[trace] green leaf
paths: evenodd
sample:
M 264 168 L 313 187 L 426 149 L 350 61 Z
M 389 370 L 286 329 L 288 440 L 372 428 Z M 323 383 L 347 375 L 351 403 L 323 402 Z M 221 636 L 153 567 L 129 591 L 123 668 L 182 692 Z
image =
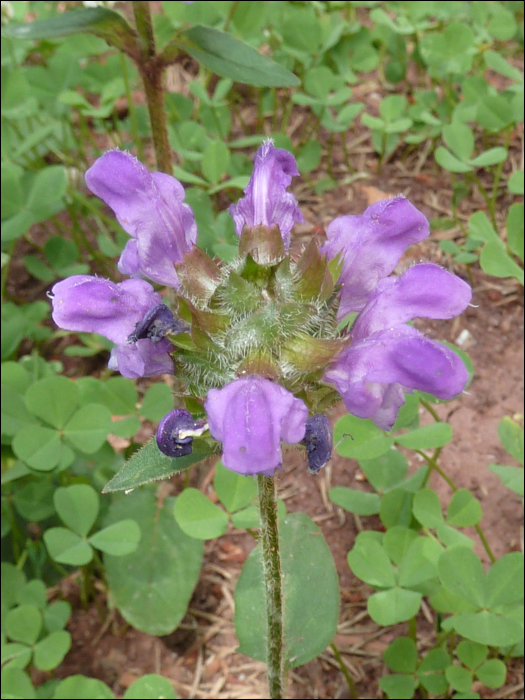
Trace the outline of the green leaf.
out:
M 506 77 L 518 82 L 523 83 L 523 75 L 518 69 L 514 67 L 505 59 L 501 53 L 491 50 L 483 53 L 483 57 L 488 67 Z
M 524 232 L 524 203 L 515 203 L 509 209 L 506 222 L 507 234 L 507 239 L 509 247 L 512 253 L 518 257 L 523 264 L 525 255 L 524 243 L 525 239 Z
M 381 500 L 379 495 L 344 487 L 336 487 L 331 489 L 328 495 L 331 501 L 351 513 L 355 513 L 362 516 L 367 516 L 379 513 Z
M 14 386 L 2 384 L 1 390 L 2 430 L 2 434 L 10 436 L 14 436 L 20 429 L 29 426 L 33 425 L 37 422 L 34 417 L 27 409 L 22 397 L 18 392 Z
M 459 160 L 464 162 L 469 159 L 474 149 L 474 137 L 470 128 L 466 125 L 460 122 L 454 122 L 443 127 L 442 134 L 446 144 L 450 150 Z
M 35 645 L 33 661 L 36 667 L 43 671 L 49 671 L 60 665 L 71 647 L 71 636 L 69 632 L 61 630 L 53 633 L 46 637 Z
M 226 512 L 213 503 L 197 489 L 187 487 L 176 499 L 174 510 L 174 516 L 181 530 L 191 537 L 199 539 L 209 539 L 221 536 L 226 532 L 228 524 L 228 516 Z
M 75 383 L 62 376 L 54 376 L 42 379 L 31 385 L 27 391 L 25 397 L 26 405 L 32 413 L 57 429 L 62 429 L 73 414 L 79 402 L 79 391 Z
M 54 502 L 57 513 L 64 523 L 80 537 L 85 537 L 89 532 L 95 523 L 99 509 L 99 497 L 95 490 L 90 486 L 86 484 L 75 484 L 65 487 L 57 488 L 54 495 Z
M 477 606 L 473 605 L 464 599 L 452 593 L 447 589 L 442 586 L 440 586 L 435 592 L 430 595 L 430 601 L 433 608 L 440 613 L 461 613 L 474 612 Z
M 433 489 L 427 488 L 415 494 L 413 502 L 413 514 L 422 525 L 431 528 L 435 528 L 443 523 L 443 517 L 440 502 L 436 493 Z
M 138 417 L 134 416 L 128 416 L 117 421 L 113 421 L 111 425 L 110 433 L 119 437 L 131 437 L 135 435 L 141 427 L 141 423 Z
M 487 28 L 490 34 L 496 39 L 502 41 L 507 41 L 513 38 L 517 30 L 517 24 L 513 13 L 499 4 L 494 6 L 494 13 L 489 22 Z
M 132 683 L 123 695 L 124 700 L 144 700 L 161 698 L 171 700 L 175 699 L 178 697 L 174 692 L 170 681 L 166 678 L 156 674 L 146 674 Z
M 487 573 L 485 581 L 485 607 L 489 609 L 493 609 L 497 606 L 523 602 L 524 580 L 524 555 L 520 552 L 513 552 L 505 555 L 493 564 Z
M 443 550 L 439 544 L 430 538 L 423 537 L 419 537 L 413 541 L 408 550 L 400 565 L 399 584 L 405 588 L 415 590 L 424 594 L 428 594 L 436 590 L 439 584 L 437 577 L 437 562 Z
M 25 700 L 32 700 L 37 697 L 36 692 L 28 676 L 20 668 L 9 668 L 2 671 L 2 694 L 7 698 Z
M 524 464 L 524 431 L 522 427 L 506 415 L 500 422 L 498 426 L 498 435 L 503 446 L 507 452 L 523 466 Z
M 449 423 L 441 422 L 436 422 L 416 429 L 410 432 L 395 437 L 395 441 L 402 446 L 414 450 L 423 450 L 441 447 L 447 444 L 452 438 L 452 429 Z
M 478 500 L 474 498 L 470 491 L 466 489 L 460 489 L 453 494 L 448 508 L 446 520 L 449 525 L 456 527 L 466 527 L 476 525 L 481 519 L 483 514 L 481 506 Z
M 474 670 L 484 662 L 488 654 L 488 650 L 487 646 L 466 640 L 462 640 L 457 646 L 456 651 L 458 658 L 464 665 L 472 670 Z
M 100 404 L 88 404 L 81 407 L 73 416 L 64 429 L 64 435 L 73 446 L 80 451 L 86 454 L 93 454 L 99 450 L 105 442 L 112 425 L 111 415 L 108 409 Z
M 386 552 L 393 563 L 399 566 L 411 544 L 418 536 L 416 532 L 408 527 L 400 526 L 394 526 L 385 533 L 383 540 L 383 546 Z
M 403 675 L 395 674 L 393 675 L 383 676 L 379 681 L 379 686 L 391 700 L 408 700 L 413 697 L 416 687 L 416 683 L 412 675 Z
M 399 486 L 408 473 L 408 462 L 405 456 L 401 452 L 396 449 L 391 449 L 375 459 L 363 459 L 359 460 L 360 467 L 370 483 L 376 491 L 383 493 L 388 491 L 397 486 Z
M 283 575 L 284 617 L 284 654 L 286 666 L 293 668 L 303 664 L 319 655 L 328 646 L 336 632 L 339 609 L 339 591 L 337 574 L 331 553 L 318 527 L 303 512 L 286 515 L 279 527 L 279 534 Z M 240 644 L 239 651 L 260 661 L 266 661 L 266 635 L 267 625 L 264 584 L 259 545 L 250 555 L 244 565 L 235 590 L 235 628 Z
M 422 597 L 421 593 L 397 587 L 375 593 L 368 599 L 367 606 L 368 612 L 373 621 L 382 626 L 393 625 L 408 620 L 413 617 L 418 613 L 420 606 Z
M 178 35 L 176 39 L 167 46 L 164 53 L 169 56 L 173 50 L 183 49 L 212 72 L 239 82 L 260 87 L 292 87 L 300 84 L 300 80 L 287 70 L 272 60 L 260 54 L 254 49 L 230 35 L 207 26 L 197 24 L 186 31 Z
M 3 643 L 1 647 L 2 680 L 2 689 L 3 687 L 3 676 L 6 669 L 16 668 L 17 669 L 23 669 L 28 665 L 31 660 L 32 654 L 32 648 L 24 644 L 10 643 Z
M 519 467 L 506 466 L 495 464 L 491 464 L 487 467 L 499 477 L 505 486 L 523 497 L 525 493 L 524 472 L 523 468 Z
M 206 148 L 203 155 L 202 167 L 202 171 L 207 180 L 213 184 L 217 184 L 229 166 L 230 160 L 230 154 L 227 146 L 222 141 L 211 141 Z
M 455 629 L 457 633 L 470 640 L 490 646 L 506 646 L 519 643 L 523 638 L 523 625 L 518 621 L 486 611 L 483 611 L 475 613 L 456 615 L 446 620 L 449 625 Z
M 391 447 L 394 439 L 384 436 L 381 430 L 370 420 L 364 420 L 350 414 L 347 414 L 337 421 L 334 430 L 334 443 L 337 444 L 336 450 L 341 456 L 350 458 L 361 459 L 373 459 L 380 456 L 388 451 Z
M 93 556 L 93 551 L 89 544 L 83 539 L 70 530 L 60 527 L 56 527 L 46 530 L 42 535 L 50 556 L 57 562 L 74 566 L 81 566 L 90 562 Z
M 412 519 L 412 509 L 413 497 L 411 493 L 402 488 L 397 488 L 385 494 L 381 499 L 380 514 L 380 518 L 385 527 L 389 528 L 398 525 L 405 526 L 409 526 Z
M 405 637 L 398 637 L 390 644 L 383 654 L 384 661 L 389 668 L 396 673 L 407 674 L 411 674 L 415 672 L 417 666 L 418 656 L 418 652 L 416 644 L 412 639 Z
M 454 690 L 461 692 L 469 692 L 473 682 L 473 674 L 468 670 L 460 666 L 452 665 L 446 669 L 445 674 L 447 680 Z
M 436 535 L 447 548 L 457 546 L 461 546 L 473 548 L 474 544 L 473 540 L 453 527 L 449 526 L 444 523 L 436 527 Z
M 139 410 L 140 414 L 150 421 L 157 422 L 161 420 L 167 413 L 173 409 L 173 396 L 171 388 L 166 384 L 159 382 L 151 386 L 146 392 Z
M 523 285 L 525 280 L 523 270 L 507 253 L 504 245 L 502 241 L 490 241 L 483 247 L 480 257 L 480 264 L 484 272 L 490 275 L 501 278 L 514 277 Z
M 514 171 L 508 180 L 508 188 L 511 193 L 524 195 L 524 169 Z
M 129 490 L 145 484 L 167 478 L 173 474 L 201 461 L 213 453 L 212 449 L 202 440 L 195 439 L 193 443 L 193 450 L 191 454 L 185 457 L 173 458 L 167 456 L 160 452 L 155 439 L 152 439 L 136 452 L 131 457 L 113 479 L 104 487 L 103 493 L 107 493 L 122 490 Z
M 438 164 L 439 165 L 446 170 L 453 173 L 462 173 L 469 172 L 473 170 L 472 166 L 460 160 L 442 146 L 439 146 L 436 150 L 434 154 L 435 159 Z
M 160 509 L 154 493 L 150 488 L 136 492 L 111 504 L 107 521 L 108 526 L 132 517 L 137 523 L 141 532 L 140 544 L 134 552 L 124 557 L 105 556 L 105 565 L 112 596 L 120 612 L 131 625 L 148 634 L 165 635 L 176 629 L 184 615 L 198 579 L 201 566 L 203 547 L 201 542 L 186 535 L 182 532 L 173 517 L 173 498 L 167 498 Z
M 476 168 L 482 167 L 486 167 L 500 163 L 506 160 L 508 153 L 507 149 L 500 147 L 496 147 L 487 150 L 475 158 L 470 160 L 470 164 Z
M 113 415 L 126 415 L 134 413 L 138 398 L 138 394 L 134 382 L 123 377 L 115 377 L 108 380 L 105 384 L 106 390 L 103 395 L 103 402 Z
M 35 605 L 21 605 L 9 612 L 5 619 L 5 632 L 10 639 L 17 642 L 31 646 L 36 642 L 42 628 L 42 617 L 41 613 Z
M 444 551 L 438 563 L 438 571 L 442 584 L 452 592 L 479 607 L 483 607 L 485 598 L 484 589 L 484 575 L 482 565 L 477 555 L 469 549 L 462 547 L 457 547 Z
M 103 38 L 110 44 L 124 51 L 130 51 L 136 54 L 140 53 L 135 33 L 121 15 L 108 9 L 98 7 L 85 9 L 80 11 L 68 11 L 49 18 L 20 25 L 10 24 L 2 28 L 2 34 L 11 38 L 31 40 L 49 39 L 87 32 Z
M 92 700 L 104 700 L 109 699 L 113 700 L 114 696 L 111 690 L 105 683 L 100 680 L 86 677 L 81 675 L 73 675 L 68 677 L 59 684 L 53 696 L 53 700 L 70 700 L 73 698 L 89 698 Z
M 20 430 L 16 435 L 12 443 L 13 449 L 18 458 L 24 461 L 31 467 L 39 471 L 50 471 L 59 463 L 62 452 L 62 446 L 59 435 L 57 431 L 39 426 L 32 426 Z
M 499 242 L 499 237 L 489 220 L 485 212 L 479 211 L 473 214 L 469 219 L 469 237 L 475 240 L 484 241 L 484 242 L 493 241 Z
M 17 603 L 18 592 L 26 585 L 26 575 L 12 564 L 7 562 L 1 562 L 1 575 L 0 579 L 1 587 L 1 596 L 4 609 L 8 609 L 15 606 Z
M 485 94 L 477 105 L 476 120 L 482 128 L 490 132 L 498 132 L 504 129 L 513 122 L 513 116 L 511 106 L 507 98 L 501 95 Z
M 17 511 L 22 517 L 29 521 L 38 522 L 47 518 L 53 515 L 55 511 L 53 499 L 55 488 L 53 484 L 39 481 L 26 484 L 13 494 L 13 501 Z
M 372 541 L 361 544 L 358 538 L 353 548 L 348 554 L 348 564 L 353 572 L 358 578 L 372 586 L 380 588 L 390 588 L 396 585 L 397 581 L 396 573 L 391 563 L 385 550 L 379 543 Z
M 107 527 L 99 531 L 89 538 L 89 543 L 94 547 L 108 554 L 116 556 L 122 556 L 133 553 L 137 549 L 141 536 L 140 528 L 135 520 L 129 519 L 125 519 Z
M 228 469 L 219 461 L 216 466 L 216 473 L 214 479 L 214 488 L 219 499 L 229 513 L 234 513 L 250 505 L 256 496 L 257 490 L 255 480 L 251 477 L 239 474 Z
M 254 504 L 246 508 L 233 514 L 231 518 L 233 526 L 239 529 L 260 528 L 260 515 L 258 506 Z M 282 499 L 277 499 L 277 513 L 279 523 L 287 514 L 285 503 Z
M 483 684 L 489 688 L 496 689 L 504 685 L 506 679 L 507 671 L 506 665 L 499 659 L 491 659 L 482 664 L 482 665 L 476 672 L 476 676 Z
M 70 604 L 66 601 L 57 601 L 47 606 L 43 614 L 44 624 L 48 632 L 52 633 L 53 632 L 62 630 L 65 626 L 72 612 Z

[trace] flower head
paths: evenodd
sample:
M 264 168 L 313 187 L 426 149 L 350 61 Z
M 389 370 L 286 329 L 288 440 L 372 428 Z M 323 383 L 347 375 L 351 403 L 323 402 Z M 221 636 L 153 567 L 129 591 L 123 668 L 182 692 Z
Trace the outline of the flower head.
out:
M 286 250 L 290 243 L 290 233 L 295 223 L 304 221 L 293 193 L 287 192 L 287 187 L 291 184 L 292 176 L 299 175 L 295 159 L 292 154 L 283 149 L 274 148 L 272 140 L 268 139 L 259 149 L 256 154 L 253 174 L 245 190 L 245 196 L 235 205 L 231 205 L 229 211 L 234 220 L 236 233 L 240 236 L 245 226 L 252 227 L 260 225 L 269 227 L 275 224 L 279 227 Z
M 468 380 L 467 370 L 458 355 L 445 346 L 426 337 L 405 322 L 418 316 L 437 319 L 449 319 L 461 313 L 471 300 L 471 290 L 469 285 L 437 265 L 421 264 L 408 269 L 401 277 L 382 279 L 370 294 L 364 307 L 357 317 L 351 331 L 351 342 L 339 355 L 325 373 L 323 379 L 337 388 L 349 412 L 361 418 L 371 418 L 381 429 L 390 430 L 395 422 L 399 408 L 404 402 L 404 391 L 420 390 L 431 393 L 440 399 L 450 399 L 462 392 Z
M 94 332 L 104 336 L 118 345 L 112 351 L 109 365 L 110 369 L 117 370 L 125 377 L 132 378 L 173 372 L 173 363 L 169 354 L 173 346 L 165 337 L 168 332 L 177 333 L 183 329 L 184 325 L 175 320 L 170 310 L 159 302 L 163 299 L 146 281 L 135 279 L 118 283 L 86 275 L 71 276 L 52 287 L 53 320 L 61 328 L 72 331 Z
M 192 209 L 183 202 L 185 194 L 181 183 L 171 176 L 161 172 L 151 173 L 133 156 L 126 152 L 116 150 L 108 152 L 98 159 L 86 173 L 86 183 L 90 190 L 104 201 L 114 212 L 120 224 L 132 238 L 127 244 L 121 256 L 118 267 L 120 272 L 135 277 L 146 277 L 157 283 L 178 288 L 179 280 L 173 264 L 182 260 L 185 253 L 196 243 L 197 231 Z
M 273 475 L 275 469 L 281 466 L 282 456 L 280 443 L 281 439 L 289 443 L 297 443 L 304 439 L 308 414 L 306 405 L 281 386 L 273 382 L 255 375 L 251 375 L 245 378 L 235 380 L 221 389 L 213 389 L 208 392 L 205 407 L 208 417 L 210 433 L 217 440 L 223 443 L 223 462 L 226 467 L 241 474 L 252 475 L 258 474 Z
M 361 216 L 345 216 L 335 219 L 327 228 L 327 241 L 321 248 L 321 252 L 326 254 L 329 260 L 341 254 L 342 267 L 338 283 L 342 285 L 340 305 L 338 315 L 340 319 L 352 312 L 360 311 L 380 280 L 388 276 L 395 268 L 405 250 L 411 245 L 425 239 L 429 234 L 429 225 L 427 219 L 405 197 L 399 196 L 392 199 L 383 200 L 368 207 Z

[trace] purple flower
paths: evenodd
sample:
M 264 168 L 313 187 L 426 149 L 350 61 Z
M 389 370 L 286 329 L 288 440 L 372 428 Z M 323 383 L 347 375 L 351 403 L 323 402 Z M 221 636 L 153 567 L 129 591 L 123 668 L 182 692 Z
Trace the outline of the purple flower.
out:
M 159 310 L 161 295 L 155 292 L 150 284 L 142 280 L 127 280 L 118 284 L 108 280 L 85 275 L 71 276 L 52 287 L 53 319 L 58 326 L 66 330 L 82 332 L 94 332 L 104 336 L 118 345 L 112 350 L 109 365 L 110 369 L 117 370 L 125 377 L 132 378 L 173 372 L 173 363 L 169 354 L 172 348 L 171 343 L 163 336 L 168 332 L 181 332 L 180 322 L 169 323 L 165 312 Z M 144 318 L 149 319 L 149 329 L 144 323 Z M 159 326 L 159 316 L 162 320 Z
M 173 263 L 181 261 L 186 253 L 196 243 L 197 231 L 192 209 L 183 202 L 185 194 L 182 185 L 172 176 L 159 172 L 151 173 L 133 156 L 126 152 L 115 150 L 108 152 L 98 159 L 86 173 L 85 179 L 90 190 L 104 201 L 114 212 L 120 224 L 132 238 L 122 252 L 118 267 L 121 273 L 136 277 L 147 277 L 157 283 L 178 288 L 179 282 Z
M 350 413 L 362 418 L 371 418 L 381 429 L 390 430 L 395 422 L 399 407 L 404 404 L 404 391 L 419 390 L 430 393 L 441 399 L 451 399 L 462 392 L 468 380 L 468 373 L 461 359 L 454 352 L 438 342 L 429 339 L 413 328 L 403 324 L 417 316 L 436 319 L 447 319 L 456 316 L 466 308 L 471 298 L 471 288 L 463 281 L 435 264 L 421 264 L 411 268 L 398 278 L 388 278 L 380 281 L 357 317 L 351 331 L 351 344 L 342 351 L 323 377 L 324 381 L 335 385 Z
M 277 224 L 280 230 L 286 250 L 290 243 L 290 234 L 295 222 L 304 222 L 294 195 L 286 190 L 291 183 L 292 177 L 299 175 L 295 159 L 292 154 L 283 149 L 274 148 L 272 140 L 267 139 L 256 153 L 253 174 L 245 190 L 245 196 L 235 205 L 231 205 L 229 211 L 234 220 L 236 233 L 240 236 L 245 225 L 251 227 L 259 225 L 270 226 Z
M 362 216 L 345 216 L 335 219 L 327 228 L 327 242 L 319 249 L 330 259 L 342 254 L 342 269 L 338 282 L 342 285 L 340 306 L 338 313 L 339 320 L 351 312 L 360 311 L 379 281 L 387 276 L 393 271 L 405 250 L 411 245 L 425 239 L 429 234 L 429 225 L 427 219 L 405 197 L 399 196 L 392 199 L 380 201 L 367 208 Z
M 156 439 L 159 449 L 162 453 L 175 458 L 191 454 L 192 448 L 193 438 L 202 434 L 207 428 L 207 424 L 206 420 L 195 420 L 191 414 L 184 409 L 174 409 L 167 414 L 162 420 L 158 427 Z
M 245 475 L 253 475 L 258 474 L 273 475 L 275 469 L 280 467 L 282 460 L 280 440 L 290 443 L 298 443 L 304 438 L 308 411 L 304 403 L 279 385 L 255 375 L 251 375 L 244 378 L 235 380 L 221 389 L 213 389 L 209 391 L 204 405 L 208 416 L 210 432 L 215 439 L 223 443 L 223 454 L 222 461 L 227 468 Z

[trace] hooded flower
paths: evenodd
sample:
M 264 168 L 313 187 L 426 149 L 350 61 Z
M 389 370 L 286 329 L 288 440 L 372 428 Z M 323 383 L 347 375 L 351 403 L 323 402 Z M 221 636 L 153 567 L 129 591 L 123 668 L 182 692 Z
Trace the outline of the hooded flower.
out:
M 458 355 L 443 345 L 426 337 L 404 323 L 418 316 L 436 319 L 449 319 L 461 313 L 471 300 L 471 288 L 463 281 L 435 264 L 421 264 L 411 268 L 398 278 L 388 278 L 381 280 L 370 294 L 364 307 L 357 317 L 351 331 L 351 343 L 342 351 L 323 377 L 326 382 L 335 385 L 350 413 L 362 418 L 371 418 L 381 429 L 390 430 L 395 422 L 399 408 L 405 402 L 404 391 L 419 390 L 430 393 L 441 399 L 451 399 L 463 391 L 468 380 L 467 370 Z
M 182 260 L 185 254 L 196 243 L 197 231 L 192 209 L 183 202 L 185 194 L 183 186 L 172 176 L 159 172 L 151 173 L 133 156 L 126 152 L 116 150 L 108 152 L 98 159 L 86 173 L 86 183 L 90 190 L 104 201 L 114 212 L 120 224 L 131 237 L 121 255 L 118 266 L 121 273 L 136 277 L 146 277 L 157 283 L 178 288 L 179 280 L 173 264 Z
M 395 268 L 405 250 L 411 245 L 425 239 L 429 234 L 429 225 L 427 220 L 403 195 L 394 198 L 380 201 L 367 208 L 362 216 L 345 216 L 335 219 L 327 228 L 327 242 L 321 247 L 320 252 L 326 254 L 329 260 L 341 254 L 342 268 L 338 282 L 342 287 L 338 319 L 344 318 L 347 314 L 362 310 L 368 298 L 380 280 L 388 276 Z
M 109 368 L 118 371 L 125 377 L 132 378 L 173 372 L 173 363 L 169 354 L 173 346 L 164 336 L 169 332 L 181 332 L 181 324 L 174 319 L 169 309 L 160 303 L 162 298 L 146 281 L 135 279 L 116 284 L 108 280 L 85 275 L 71 276 L 52 287 L 53 320 L 61 328 L 72 331 L 99 333 L 118 345 L 111 352 Z
M 208 428 L 206 420 L 195 420 L 191 414 L 184 409 L 174 409 L 167 414 L 162 420 L 158 427 L 156 439 L 159 450 L 168 456 L 176 458 L 188 455 L 192 453 L 193 441 L 194 437 L 200 436 Z
M 306 447 L 309 468 L 308 471 L 315 474 L 329 462 L 331 456 L 333 445 L 333 432 L 328 418 L 322 414 L 316 414 L 307 419 L 306 426 L 305 436 L 302 442 Z
M 275 469 L 281 467 L 282 455 L 280 443 L 281 439 L 289 443 L 298 443 L 304 438 L 308 411 L 304 403 L 278 384 L 255 375 L 251 375 L 245 378 L 235 380 L 221 389 L 213 389 L 208 392 L 205 407 L 208 417 L 210 432 L 215 439 L 223 443 L 223 462 L 226 467 L 241 474 L 250 475 L 260 474 L 273 475 Z
M 279 227 L 286 250 L 290 243 L 290 233 L 295 223 L 304 221 L 298 206 L 297 201 L 292 193 L 286 191 L 291 182 L 293 176 L 299 175 L 295 159 L 292 154 L 283 149 L 274 148 L 272 140 L 267 139 L 256 153 L 253 174 L 245 190 L 245 196 L 235 205 L 231 205 L 229 211 L 234 220 L 236 233 L 240 236 L 245 225 L 251 227 L 262 225 L 269 227 L 275 224 Z

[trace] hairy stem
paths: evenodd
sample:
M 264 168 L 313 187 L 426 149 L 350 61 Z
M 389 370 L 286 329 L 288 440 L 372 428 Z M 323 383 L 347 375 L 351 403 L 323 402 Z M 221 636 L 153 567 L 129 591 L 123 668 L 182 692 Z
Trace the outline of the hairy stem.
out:
M 164 105 L 162 80 L 163 64 L 156 60 L 155 44 L 150 9 L 150 3 L 142 0 L 134 0 L 132 4 L 137 28 L 142 48 L 142 56 L 138 66 L 143 82 L 150 120 L 157 167 L 161 172 L 172 174 L 171 156 Z
M 269 690 L 269 697 L 273 699 L 279 699 L 283 697 L 283 628 L 282 602 L 282 583 L 278 531 L 277 508 L 274 478 L 258 475 L 258 489 L 261 525 L 261 533 L 260 538 L 266 595 L 267 617 L 268 626 L 267 635 L 267 667 Z
M 348 686 L 349 694 L 352 699 L 357 699 L 358 696 L 353 679 L 336 645 L 332 642 L 330 645 L 333 651 L 337 661 L 346 680 Z

